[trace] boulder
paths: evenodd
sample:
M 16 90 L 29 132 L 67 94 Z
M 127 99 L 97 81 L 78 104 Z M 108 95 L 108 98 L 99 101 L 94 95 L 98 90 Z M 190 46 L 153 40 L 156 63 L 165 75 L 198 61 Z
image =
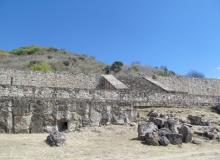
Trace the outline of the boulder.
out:
M 188 126 L 184 125 L 182 125 L 179 129 L 179 134 L 183 135 L 182 136 L 182 141 L 186 143 L 191 142 L 192 141 L 192 137 L 193 135 L 192 131 Z
M 60 146 L 64 145 L 64 144 L 66 140 L 65 135 L 63 132 L 60 132 L 55 129 L 53 129 L 47 137 L 46 141 L 48 145 L 53 146 Z
M 138 138 L 142 140 L 143 140 L 145 135 L 147 134 L 145 133 L 150 133 L 154 132 L 158 130 L 158 127 L 152 122 L 140 122 L 138 125 Z
M 160 140 L 159 136 L 157 132 L 150 132 L 146 133 L 146 134 L 144 138 L 146 139 L 144 139 L 146 144 L 149 145 L 158 146 L 159 144 L 159 140 Z
M 171 144 L 176 145 L 182 144 L 182 137 L 184 137 L 180 134 L 173 133 L 166 135 L 166 136 L 170 142 Z
M 177 133 L 177 122 L 173 119 L 169 118 L 169 120 L 168 118 L 164 125 L 165 128 L 169 128 L 173 133 Z
M 206 119 L 204 118 L 206 117 L 200 116 L 195 116 L 189 115 L 188 118 L 191 124 L 193 125 L 208 126 L 210 125 L 210 121 Z
M 167 146 L 170 142 L 166 136 L 161 136 L 159 139 L 159 144 L 162 146 Z
M 168 134 L 169 134 L 173 133 L 167 128 L 162 128 L 158 130 L 158 133 L 160 137 L 165 136 Z
M 156 126 L 157 124 L 158 128 L 163 128 L 165 123 L 167 122 L 167 120 L 163 118 L 155 118 L 151 120 L 155 123 Z

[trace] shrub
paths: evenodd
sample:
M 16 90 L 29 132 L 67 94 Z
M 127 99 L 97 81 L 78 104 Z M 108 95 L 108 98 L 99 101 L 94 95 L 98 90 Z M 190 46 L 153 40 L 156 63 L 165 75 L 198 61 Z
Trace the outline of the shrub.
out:
M 50 52 L 55 52 L 59 51 L 59 49 L 52 47 L 51 47 L 46 50 Z
M 115 72 L 116 73 L 120 72 L 123 65 L 123 63 L 119 61 L 115 61 L 111 66 L 111 71 Z
M 70 65 L 69 61 L 63 61 L 63 63 L 65 66 L 69 66 Z
M 47 56 L 48 59 L 52 59 L 53 57 L 49 55 L 50 56 Z
M 37 53 L 41 51 L 45 51 L 46 49 L 47 48 L 36 46 L 25 46 L 27 47 L 23 47 L 15 49 L 9 52 L 10 54 L 19 55 L 31 55 Z
M 34 71 L 50 72 L 54 71 L 53 70 L 52 66 L 50 64 L 43 62 L 31 61 L 29 65 L 29 68 Z
M 205 78 L 205 75 L 203 73 L 193 70 L 194 71 L 190 71 L 186 76 L 188 77 L 201 78 Z
M 176 74 L 176 73 L 172 71 L 168 70 L 169 69 L 165 66 L 161 66 L 160 69 L 163 70 L 159 72 L 159 75 L 162 76 L 166 77 L 171 76 L 177 75 Z

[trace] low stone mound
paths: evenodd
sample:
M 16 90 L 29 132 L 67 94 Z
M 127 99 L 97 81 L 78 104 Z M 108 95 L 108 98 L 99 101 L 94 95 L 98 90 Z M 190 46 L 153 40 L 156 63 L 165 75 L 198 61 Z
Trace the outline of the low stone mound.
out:
M 63 146 L 66 140 L 65 134 L 62 132 L 60 132 L 55 129 L 53 129 L 47 137 L 46 142 L 48 145 L 53 146 Z

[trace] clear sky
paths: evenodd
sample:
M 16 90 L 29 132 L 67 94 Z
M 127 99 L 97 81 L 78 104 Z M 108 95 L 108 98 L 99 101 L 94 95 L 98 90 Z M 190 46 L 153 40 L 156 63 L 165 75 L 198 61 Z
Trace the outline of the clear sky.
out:
M 191 70 L 197 70 L 203 73 L 208 77 L 220 77 L 220 0 L 0 0 L 0 48 L 8 50 L 27 45 L 33 45 L 52 46 L 65 49 L 70 51 L 89 54 L 106 63 L 111 63 L 117 59 L 129 64 L 135 61 L 139 61 L 143 65 L 159 66 L 163 65 L 180 74 L 185 74 Z

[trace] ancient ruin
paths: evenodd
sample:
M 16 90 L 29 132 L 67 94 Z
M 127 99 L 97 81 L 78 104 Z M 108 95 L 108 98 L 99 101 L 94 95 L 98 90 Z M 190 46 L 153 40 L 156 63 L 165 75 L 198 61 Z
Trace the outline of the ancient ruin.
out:
M 92 75 L 61 73 L 48 73 L 32 72 L 12 70 L 0 70 L 0 133 L 39 133 L 49 131 L 54 127 L 57 127 L 59 131 L 74 131 L 84 126 L 97 126 L 109 124 L 121 124 L 130 123 L 136 121 L 138 116 L 138 109 L 145 107 L 212 107 L 220 104 L 220 80 L 210 79 L 202 79 L 182 77 L 166 77 L 154 76 L 150 77 L 144 76 L 132 77 L 126 76 L 100 75 Z

